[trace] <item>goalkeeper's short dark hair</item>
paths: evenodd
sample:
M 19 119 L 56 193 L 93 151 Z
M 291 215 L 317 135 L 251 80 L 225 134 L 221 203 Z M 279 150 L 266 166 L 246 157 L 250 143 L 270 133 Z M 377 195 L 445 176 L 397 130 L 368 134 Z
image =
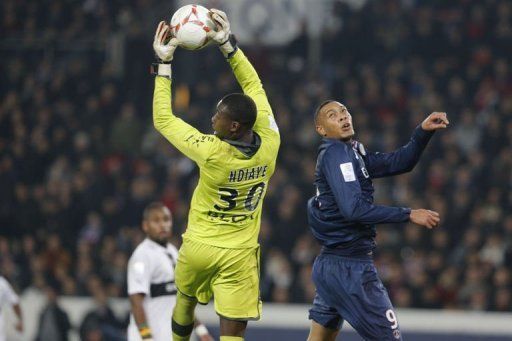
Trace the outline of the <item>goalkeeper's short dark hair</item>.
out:
M 227 95 L 220 100 L 218 108 L 221 112 L 226 113 L 231 120 L 239 122 L 241 126 L 248 129 L 252 128 L 256 120 L 257 114 L 257 108 L 255 103 L 252 98 L 244 94 L 240 93 L 233 93 Z

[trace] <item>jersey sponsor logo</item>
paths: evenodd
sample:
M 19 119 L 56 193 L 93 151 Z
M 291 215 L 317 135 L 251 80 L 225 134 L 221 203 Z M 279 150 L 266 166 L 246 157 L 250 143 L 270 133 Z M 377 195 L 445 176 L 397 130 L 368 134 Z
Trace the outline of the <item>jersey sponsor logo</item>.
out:
M 254 213 L 244 214 L 234 214 L 222 212 L 218 212 L 211 210 L 209 211 L 208 212 L 208 216 L 213 220 L 218 220 L 229 223 L 239 223 L 243 222 L 247 220 L 254 220 Z
M 239 182 L 261 178 L 265 177 L 267 170 L 268 166 L 267 165 L 263 166 L 259 166 L 245 169 L 231 170 L 229 175 L 228 182 Z
M 356 176 L 354 171 L 353 166 L 351 162 L 346 162 L 348 163 L 344 163 L 340 164 L 340 169 L 343 176 L 345 182 L 351 182 L 356 181 Z

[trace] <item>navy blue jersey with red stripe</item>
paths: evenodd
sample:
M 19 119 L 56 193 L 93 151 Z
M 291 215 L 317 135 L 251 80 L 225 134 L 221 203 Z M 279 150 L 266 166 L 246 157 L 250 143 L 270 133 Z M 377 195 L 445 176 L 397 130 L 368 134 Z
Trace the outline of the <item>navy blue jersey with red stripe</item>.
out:
M 391 207 L 374 204 L 372 178 L 384 177 L 404 173 L 412 170 L 418 161 L 433 133 L 425 131 L 419 125 L 414 131 L 410 140 L 407 144 L 390 153 L 366 152 L 362 144 L 356 141 L 345 142 L 333 139 L 323 139 L 319 148 L 315 174 L 316 195 L 308 201 L 308 222 L 314 236 L 323 245 L 341 255 L 352 256 L 368 254 L 375 248 L 376 224 L 405 222 L 409 220 L 410 209 L 405 207 Z

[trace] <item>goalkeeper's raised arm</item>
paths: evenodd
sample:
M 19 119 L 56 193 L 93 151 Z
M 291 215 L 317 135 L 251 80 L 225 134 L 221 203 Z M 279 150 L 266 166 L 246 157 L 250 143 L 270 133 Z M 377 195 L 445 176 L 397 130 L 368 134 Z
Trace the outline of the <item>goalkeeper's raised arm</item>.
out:
M 200 165 L 206 161 L 211 153 L 212 147 L 215 141 L 213 136 L 203 134 L 195 128 L 173 114 L 171 100 L 171 63 L 174 52 L 178 45 L 177 38 L 172 38 L 169 42 L 165 42 L 169 33 L 169 26 L 163 21 L 159 23 L 155 34 L 153 48 L 158 59 L 158 63 L 152 64 L 152 73 L 156 75 L 153 102 L 153 122 L 156 129 L 172 144 L 185 155 Z
M 218 44 L 219 48 L 229 63 L 239 84 L 246 95 L 250 96 L 256 104 L 258 112 L 256 122 L 254 126 L 254 131 L 260 131 L 261 129 L 270 128 L 274 133 L 278 133 L 278 129 L 273 117 L 273 113 L 260 79 L 256 71 L 242 51 L 238 48 L 235 36 L 231 33 L 230 24 L 225 13 L 216 9 L 210 9 L 211 17 L 218 28 L 214 31 L 210 31 L 208 35 L 212 41 Z

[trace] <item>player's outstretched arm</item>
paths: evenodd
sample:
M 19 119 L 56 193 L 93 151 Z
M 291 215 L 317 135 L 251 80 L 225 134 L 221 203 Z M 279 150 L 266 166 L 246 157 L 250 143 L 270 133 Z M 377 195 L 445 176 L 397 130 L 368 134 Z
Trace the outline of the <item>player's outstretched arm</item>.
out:
M 431 138 L 435 130 L 448 128 L 449 122 L 446 113 L 442 112 L 433 112 L 415 129 L 409 142 L 404 146 L 390 153 L 368 153 L 367 158 L 367 169 L 372 178 L 382 177 L 395 175 L 411 171 L 418 162 L 424 150 Z
M 20 304 L 18 303 L 12 305 L 14 311 L 17 317 L 17 321 L 15 325 L 15 328 L 18 332 L 23 333 L 24 328 L 23 317 Z
M 154 51 L 159 59 L 159 63 L 153 64 L 153 72 L 156 76 L 155 81 L 155 87 L 153 99 L 153 122 L 156 129 L 172 144 L 185 155 L 200 165 L 206 161 L 211 154 L 211 148 L 216 139 L 212 136 L 203 134 L 193 127 L 174 115 L 172 110 L 171 95 L 171 78 L 172 70 L 170 64 L 173 58 L 173 54 L 177 46 L 177 41 L 174 37 L 167 43 L 165 42 L 167 38 L 169 30 L 169 26 L 163 21 L 157 27 L 153 44 Z
M 374 205 L 363 198 L 361 187 L 354 170 L 349 153 L 350 151 L 348 146 L 344 144 L 336 144 L 326 149 L 322 163 L 321 168 L 334 195 L 338 208 L 346 220 L 368 224 L 396 223 L 409 221 L 411 209 L 404 207 L 394 207 L 379 205 Z
M 272 118 L 273 125 L 275 125 L 272 110 L 260 79 L 256 71 L 248 59 L 244 54 L 237 46 L 236 40 L 231 33 L 230 26 L 227 16 L 224 12 L 216 9 L 211 9 L 211 17 L 218 28 L 214 31 L 210 31 L 208 35 L 212 41 L 218 44 L 221 51 L 228 60 L 235 76 L 244 93 L 252 98 L 257 105 L 258 115 L 255 127 L 256 131 L 260 127 L 269 127 L 269 114 Z
M 22 334 L 24 328 L 22 312 L 21 307 L 19 303 L 19 297 L 14 290 L 8 281 L 0 277 L 0 293 L 2 294 L 5 301 L 10 303 L 17 317 L 17 321 L 15 325 L 15 329 Z
M 430 229 L 437 227 L 440 221 L 440 217 L 438 213 L 434 211 L 423 209 L 411 209 L 404 207 L 394 207 L 379 205 L 374 205 L 363 198 L 361 188 L 353 167 L 349 153 L 349 147 L 345 144 L 338 144 L 332 146 L 325 151 L 321 167 L 328 183 L 333 193 L 338 207 L 340 211 L 347 220 L 352 221 L 369 224 L 393 223 L 410 221 L 415 224 L 426 227 Z
M 374 205 L 363 198 L 361 188 L 354 171 L 352 163 L 345 146 L 337 145 L 331 147 L 326 151 L 323 159 L 322 170 L 333 193 L 338 207 L 346 220 L 368 224 L 396 223 L 410 221 L 415 224 L 426 227 L 430 229 L 437 227 L 440 221 L 440 217 L 437 212 L 425 209 L 411 209 L 403 207 L 395 207 L 379 205 Z
M 135 250 L 128 263 L 127 270 L 127 291 L 130 303 L 130 308 L 140 335 L 143 340 L 148 341 L 152 341 L 152 332 L 147 323 L 147 317 L 144 308 L 143 303 L 145 296 L 150 295 L 150 280 L 149 265 L 150 263 L 146 255 L 142 252 Z

